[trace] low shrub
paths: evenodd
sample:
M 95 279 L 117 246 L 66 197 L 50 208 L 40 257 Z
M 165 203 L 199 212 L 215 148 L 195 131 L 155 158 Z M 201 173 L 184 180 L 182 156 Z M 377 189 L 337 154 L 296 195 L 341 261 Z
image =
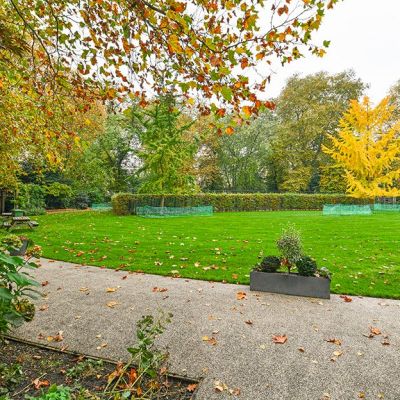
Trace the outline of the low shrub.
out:
M 279 257 L 275 256 L 268 256 L 263 259 L 259 265 L 258 271 L 259 270 L 265 272 L 276 272 L 279 268 L 281 264 L 281 261 Z
M 308 256 L 303 255 L 296 263 L 297 270 L 300 276 L 314 276 L 317 270 L 317 265 L 316 261 L 312 258 Z
M 165 207 L 185 207 L 209 205 L 213 206 L 214 212 L 257 211 L 301 210 L 322 210 L 324 204 L 363 204 L 364 200 L 358 199 L 354 199 L 343 194 L 302 194 L 280 193 L 262 193 L 240 194 L 212 193 L 202 193 L 186 195 L 157 195 L 147 194 L 117 193 L 112 198 L 112 202 L 114 213 L 118 215 L 122 215 L 135 214 L 136 207 L 149 206 L 160 206 L 163 198 Z

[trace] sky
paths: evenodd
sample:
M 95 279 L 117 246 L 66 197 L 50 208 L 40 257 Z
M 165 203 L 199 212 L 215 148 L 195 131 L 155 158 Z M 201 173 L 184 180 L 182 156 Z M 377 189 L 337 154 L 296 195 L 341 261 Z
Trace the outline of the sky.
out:
M 306 58 L 296 61 L 284 67 L 275 68 L 269 91 L 269 97 L 277 96 L 288 78 L 295 73 L 310 74 L 323 70 L 333 74 L 348 69 L 353 69 L 362 80 L 370 85 L 366 94 L 375 102 L 381 100 L 387 93 L 389 89 L 400 77 L 400 0 L 345 0 L 338 3 L 326 16 L 319 31 L 315 34 L 314 39 L 321 43 L 324 39 L 332 41 L 326 54 L 322 59 L 309 54 Z

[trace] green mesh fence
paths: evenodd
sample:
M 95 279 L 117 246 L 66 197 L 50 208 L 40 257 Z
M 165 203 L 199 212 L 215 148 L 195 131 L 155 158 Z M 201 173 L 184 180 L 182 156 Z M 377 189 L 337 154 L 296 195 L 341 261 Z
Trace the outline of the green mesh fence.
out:
M 400 204 L 396 204 L 380 203 L 375 203 L 373 207 L 374 211 L 392 211 L 399 212 L 400 210 Z
M 174 217 L 189 216 L 209 216 L 213 215 L 213 206 L 204 206 L 182 207 L 162 207 L 144 206 L 140 206 L 136 208 L 136 214 L 143 217 L 154 218 Z
M 97 211 L 104 211 L 111 210 L 112 208 L 111 203 L 93 203 L 91 207 L 92 210 Z
M 323 215 L 372 215 L 372 210 L 370 205 L 357 205 L 337 204 L 331 205 L 323 205 Z

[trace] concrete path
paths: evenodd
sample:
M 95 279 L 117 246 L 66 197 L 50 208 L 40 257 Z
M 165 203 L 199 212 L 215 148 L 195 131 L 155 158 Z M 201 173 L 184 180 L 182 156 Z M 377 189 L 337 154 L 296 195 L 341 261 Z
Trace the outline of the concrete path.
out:
M 143 314 L 157 315 L 159 309 L 174 313 L 173 321 L 158 342 L 159 347 L 168 347 L 170 354 L 170 372 L 195 378 L 203 377 L 196 399 L 205 400 L 235 398 L 227 389 L 240 389 L 239 399 L 252 400 L 303 400 L 400 399 L 400 301 L 354 297 L 352 302 L 346 302 L 338 296 L 333 296 L 330 301 L 253 292 L 246 286 L 137 274 L 42 260 L 42 267 L 33 273 L 40 282 L 48 282 L 42 289 L 48 296 L 37 301 L 38 310 L 34 321 L 24 325 L 15 332 L 15 336 L 47 344 L 46 337 L 63 330 L 64 341 L 50 344 L 56 346 L 68 346 L 69 350 L 116 359 L 126 357 L 125 348 L 135 342 L 135 323 Z M 286 344 L 273 344 L 272 335 L 288 335 Z M 369 338 L 370 327 L 377 328 L 383 333 Z M 214 388 L 216 380 L 224 388 L 223 392 L 216 392 Z M 327 342 L 326 339 L 340 339 L 341 345 Z M 245 298 L 237 300 L 237 292 L 246 292 Z M 116 292 L 106 293 L 109 287 L 117 288 Z M 204 335 L 216 340 L 204 341 Z M 153 291 L 156 286 L 167 291 Z M 116 302 L 113 308 L 106 305 L 110 302 Z

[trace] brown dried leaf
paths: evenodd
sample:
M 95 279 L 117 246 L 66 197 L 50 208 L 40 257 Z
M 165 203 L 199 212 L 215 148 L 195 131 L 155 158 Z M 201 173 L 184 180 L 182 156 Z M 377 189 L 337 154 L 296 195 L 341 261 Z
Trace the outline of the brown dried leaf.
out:
M 380 329 L 379 328 L 370 326 L 369 329 L 370 329 L 370 333 L 373 335 L 380 335 L 382 333 Z
M 340 339 L 334 338 L 328 338 L 330 339 L 325 339 L 326 342 L 335 344 L 336 345 L 340 346 L 342 343 Z
M 108 306 L 106 307 L 113 308 L 119 304 L 117 301 L 109 301 L 106 305 Z
M 241 300 L 246 299 L 246 293 L 241 291 L 239 291 L 238 293 L 237 291 L 236 298 L 237 300 Z
M 194 392 L 198 385 L 196 384 L 189 384 L 186 389 L 189 392 Z
M 286 335 L 273 335 L 272 337 L 272 341 L 276 344 L 282 344 L 286 343 L 287 339 L 288 339 Z
M 43 387 L 46 387 L 50 385 L 50 382 L 47 380 L 43 380 L 43 381 L 38 378 L 36 378 L 32 383 L 35 389 L 38 390 Z
M 340 298 L 341 298 L 345 301 L 343 302 L 352 302 L 353 299 L 350 297 L 345 295 L 341 295 Z

